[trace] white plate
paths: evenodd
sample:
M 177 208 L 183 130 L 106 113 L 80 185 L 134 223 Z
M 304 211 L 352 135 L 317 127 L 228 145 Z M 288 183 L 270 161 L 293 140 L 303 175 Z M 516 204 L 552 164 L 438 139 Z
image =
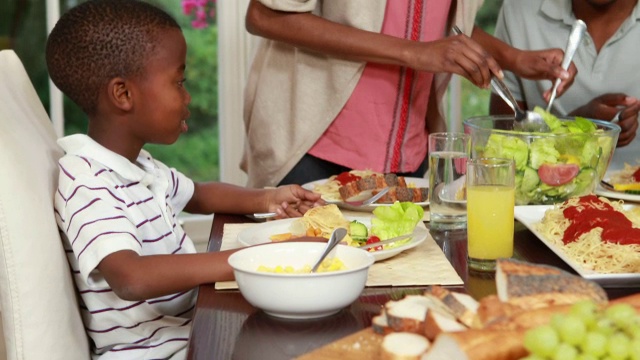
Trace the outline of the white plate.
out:
M 640 195 L 630 194 L 622 192 L 614 191 L 606 189 L 599 184 L 598 184 L 595 190 L 595 192 L 597 195 L 613 199 L 625 200 L 626 201 L 640 202 Z M 605 174 L 603 181 L 610 182 L 611 175 L 611 171 L 609 169 Z M 619 169 L 615 171 L 620 171 Z
M 541 221 L 544 215 L 546 210 L 552 208 L 554 205 L 530 205 L 528 206 L 515 206 L 515 210 L 514 215 L 516 219 L 527 227 L 532 232 L 548 247 L 558 256 L 576 271 L 580 275 L 584 278 L 594 281 L 605 287 L 621 287 L 638 286 L 640 283 L 640 273 L 628 273 L 606 274 L 599 273 L 593 270 L 583 268 L 580 264 L 571 259 L 560 247 L 552 243 L 541 233 L 535 229 L 535 225 Z M 633 205 L 624 205 L 625 209 L 629 209 Z
M 291 223 L 297 219 L 289 218 L 265 222 L 247 228 L 239 232 L 238 236 L 238 240 L 243 246 L 248 246 L 272 242 L 269 238 L 271 235 L 289 232 Z M 393 257 L 404 251 L 414 248 L 426 240 L 428 231 L 421 221 L 414 230 L 412 240 L 401 246 L 391 249 L 375 251 L 371 252 L 377 262 L 379 261 Z M 355 220 L 364 223 L 369 229 L 370 225 L 370 217 L 346 217 L 348 221 Z
M 332 203 L 336 204 L 341 208 L 349 210 L 369 212 L 380 206 L 389 206 L 393 204 L 377 204 L 377 203 L 365 206 L 351 206 L 340 201 L 330 200 L 323 198 L 327 203 Z M 411 177 L 405 177 L 406 185 L 412 184 L 416 187 L 429 188 L 429 180 L 425 178 Z M 313 191 L 316 185 L 320 185 L 326 183 L 329 179 L 321 179 L 319 180 L 313 181 L 302 185 L 303 188 Z M 429 205 L 429 201 L 425 201 L 423 202 L 414 203 L 423 207 Z

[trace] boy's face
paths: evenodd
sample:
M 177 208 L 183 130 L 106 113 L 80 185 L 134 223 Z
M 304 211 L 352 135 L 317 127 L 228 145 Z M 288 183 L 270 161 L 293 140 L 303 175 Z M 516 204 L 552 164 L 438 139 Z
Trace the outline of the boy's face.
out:
M 174 143 L 182 132 L 187 131 L 186 121 L 190 115 L 188 108 L 191 98 L 184 86 L 185 77 L 186 43 L 180 29 L 165 29 L 158 35 L 159 39 L 154 52 L 147 60 L 142 74 L 136 79 L 134 100 L 135 120 L 130 126 L 133 135 L 138 138 L 144 143 L 169 144 Z

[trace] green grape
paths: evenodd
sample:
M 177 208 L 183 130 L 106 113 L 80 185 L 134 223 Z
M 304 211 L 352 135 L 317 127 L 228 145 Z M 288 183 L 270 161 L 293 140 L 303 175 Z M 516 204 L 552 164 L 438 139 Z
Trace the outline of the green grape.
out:
M 617 325 L 618 327 L 623 328 L 632 322 L 637 316 L 636 310 L 629 304 L 620 303 L 611 306 L 605 309 L 604 314 L 606 318 L 611 320 L 613 324 Z
M 592 301 L 588 300 L 584 300 L 576 303 L 572 306 L 569 313 L 578 317 L 581 318 L 589 330 L 595 326 L 597 318 L 599 311 L 599 307 Z
M 585 324 L 578 316 L 569 314 L 564 316 L 558 317 L 559 320 L 553 321 L 553 325 L 559 335 L 561 341 L 568 343 L 570 345 L 576 345 L 583 341 L 582 340 L 587 332 L 587 328 Z
M 576 356 L 575 360 L 599 360 L 599 358 L 593 355 L 584 353 L 581 353 Z
M 630 356 L 631 360 L 640 360 L 640 338 L 635 338 L 630 342 L 629 349 Z
M 543 357 L 549 357 L 554 353 L 559 343 L 559 338 L 555 329 L 549 325 L 544 325 L 537 327 L 525 332 L 524 343 L 525 348 L 531 353 Z
M 621 333 L 615 333 L 608 339 L 607 348 L 609 356 L 614 359 L 625 359 L 629 355 L 630 345 L 630 340 L 625 334 Z
M 605 354 L 607 350 L 608 337 L 604 334 L 600 332 L 588 332 L 585 336 L 583 340 L 580 345 L 582 352 L 586 354 L 590 354 L 596 357 L 599 357 Z
M 578 350 L 574 347 L 566 343 L 560 343 L 552 357 L 553 360 L 575 360 L 578 354 Z
M 596 325 L 593 329 L 594 332 L 598 332 L 601 333 L 606 336 L 610 336 L 616 332 L 616 330 L 611 320 L 603 317 L 597 320 Z

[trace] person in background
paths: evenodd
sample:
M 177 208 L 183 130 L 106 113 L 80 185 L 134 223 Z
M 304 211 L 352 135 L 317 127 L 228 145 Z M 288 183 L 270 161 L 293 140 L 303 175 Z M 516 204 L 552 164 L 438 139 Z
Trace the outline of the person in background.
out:
M 611 120 L 620 111 L 618 124 L 623 128 L 616 146 L 621 147 L 630 144 L 635 137 L 638 126 L 638 112 L 640 108 L 640 76 L 637 71 L 637 59 L 640 54 L 638 46 L 640 42 L 640 11 L 636 0 L 505 0 L 498 18 L 495 35 L 510 45 L 522 49 L 565 48 L 574 21 L 579 18 L 587 24 L 587 31 L 573 58 L 578 73 L 572 86 L 562 97 L 558 96 L 552 105 L 551 112 L 563 116 L 580 116 L 596 119 Z M 552 83 L 546 80 L 528 80 L 507 72 L 504 79 L 522 108 L 531 110 L 536 106 L 546 108 Z M 512 114 L 514 113 L 495 92 L 490 99 L 490 114 Z M 619 152 L 614 152 L 614 162 Z M 630 152 L 637 155 L 637 149 Z
M 492 75 L 502 76 L 501 66 L 527 77 L 549 79 L 563 77 L 562 92 L 571 83 L 571 74 L 560 67 L 563 50 L 517 51 L 472 25 L 481 1 L 421 0 L 370 0 L 326 1 L 252 0 L 246 13 L 246 28 L 251 33 L 263 37 L 254 59 L 245 92 L 244 116 L 246 141 L 241 167 L 248 175 L 248 187 L 260 187 L 294 183 L 302 184 L 354 169 L 423 177 L 426 169 L 427 133 L 446 130 L 441 104 L 449 73 L 459 74 L 481 88 L 488 87 Z M 455 23 L 469 35 L 447 36 Z
M 169 14 L 147 3 L 135 0 L 92 0 L 78 5 L 62 15 L 47 40 L 46 59 L 49 73 L 54 83 L 84 110 L 89 119 L 88 134 L 75 134 L 58 140 L 66 154 L 59 161 L 60 175 L 55 201 L 55 213 L 81 300 L 81 310 L 86 330 L 91 339 L 93 359 L 181 359 L 185 357 L 197 285 L 233 279 L 233 272 L 226 260 L 232 251 L 196 254 L 193 244 L 178 222 L 177 216 L 182 209 L 194 213 L 231 213 L 276 212 L 280 218 L 302 215 L 309 208 L 322 203 L 320 196 L 295 185 L 266 190 L 245 188 L 216 182 L 195 183 L 179 172 L 154 159 L 142 148 L 145 143 L 172 144 L 187 130 L 190 96 L 185 87 L 186 42 L 179 26 Z

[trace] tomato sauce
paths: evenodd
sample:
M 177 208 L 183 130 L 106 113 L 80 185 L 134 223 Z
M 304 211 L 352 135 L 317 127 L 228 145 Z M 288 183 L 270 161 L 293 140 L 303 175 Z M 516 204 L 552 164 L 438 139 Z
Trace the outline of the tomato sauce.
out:
M 566 244 L 577 240 L 581 235 L 589 232 L 594 228 L 599 227 L 603 229 L 601 237 L 603 241 L 624 245 L 633 244 L 640 244 L 640 229 L 633 227 L 631 221 L 622 213 L 616 210 L 610 205 L 602 201 L 595 195 L 587 195 L 580 198 L 578 205 L 568 207 L 563 211 L 564 217 L 570 221 L 569 227 L 565 231 L 563 238 L 563 243 Z
M 343 186 L 351 182 L 361 179 L 361 177 L 350 173 L 351 172 L 343 172 L 338 175 L 337 176 L 335 180 L 337 181 Z
M 632 178 L 633 178 L 635 182 L 640 182 L 640 168 L 639 168 L 632 174 Z

